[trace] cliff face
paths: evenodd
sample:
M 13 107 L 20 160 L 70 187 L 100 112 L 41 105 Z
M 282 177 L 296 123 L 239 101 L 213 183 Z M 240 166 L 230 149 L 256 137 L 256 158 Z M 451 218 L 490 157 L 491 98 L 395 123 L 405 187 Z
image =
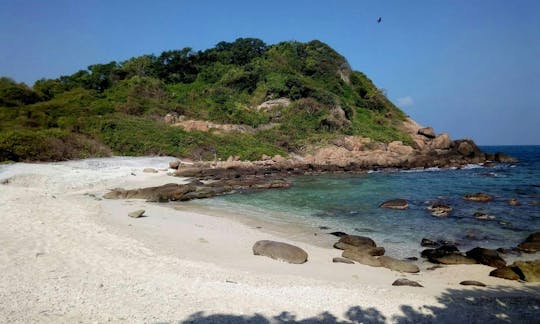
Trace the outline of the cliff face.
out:
M 472 141 L 453 142 L 446 134 L 436 136 L 431 129 L 423 129 L 392 104 L 381 91 L 363 73 L 352 70 L 344 57 L 320 41 L 283 43 L 268 45 L 257 39 L 238 39 L 232 43 L 222 42 L 209 50 L 195 52 L 188 48 L 133 58 L 123 62 L 91 65 L 88 69 L 54 79 L 37 81 L 32 89 L 4 78 L 0 85 L 1 103 L 9 103 L 0 108 L 0 160 L 57 160 L 114 154 L 129 155 L 169 155 L 200 160 L 261 160 L 265 156 L 280 156 L 313 164 L 396 166 L 427 164 L 445 164 L 451 155 L 463 157 L 457 163 L 482 160 L 481 154 Z M 20 97 L 6 98 L 15 93 Z

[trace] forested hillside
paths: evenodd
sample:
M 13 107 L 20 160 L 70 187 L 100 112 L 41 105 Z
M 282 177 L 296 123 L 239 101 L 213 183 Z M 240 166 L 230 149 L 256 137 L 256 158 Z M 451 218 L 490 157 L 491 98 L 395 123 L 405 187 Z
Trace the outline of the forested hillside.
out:
M 351 70 L 345 58 L 321 41 L 302 42 L 284 42 L 269 46 L 259 39 L 241 38 L 233 42 L 222 42 L 210 49 L 195 52 L 189 48 L 167 51 L 160 54 L 135 57 L 122 62 L 92 65 L 71 75 L 39 80 L 31 87 L 6 77 L 0 78 L 0 161 L 59 160 L 116 154 L 127 155 L 169 155 L 199 159 L 225 158 L 238 155 L 241 159 L 259 159 L 263 154 L 270 155 L 300 152 L 307 145 L 323 144 L 340 135 L 358 135 L 382 142 L 400 140 L 411 144 L 411 139 L 397 128 L 405 117 L 363 73 Z M 164 118 L 167 114 L 175 118 L 210 121 L 216 124 L 248 125 L 251 131 L 188 131 L 183 128 L 166 123 Z M 288 98 L 273 104 L 262 104 L 279 98 Z

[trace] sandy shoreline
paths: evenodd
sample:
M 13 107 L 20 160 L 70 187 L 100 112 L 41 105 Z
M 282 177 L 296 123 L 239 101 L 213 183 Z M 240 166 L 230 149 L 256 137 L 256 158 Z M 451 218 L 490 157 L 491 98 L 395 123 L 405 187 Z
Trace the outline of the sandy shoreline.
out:
M 153 175 L 141 171 L 146 167 L 164 168 L 168 158 L 110 158 L 45 164 L 17 164 L 0 167 L 0 180 L 9 179 L 7 184 L 0 185 L 0 209 L 2 224 L 0 228 L 0 317 L 2 322 L 185 322 L 281 322 L 289 320 L 372 322 L 493 321 L 531 320 L 540 317 L 540 285 L 519 283 L 487 276 L 492 268 L 481 265 L 453 266 L 413 275 L 360 265 L 333 264 L 331 258 L 340 255 L 339 251 L 325 246 L 323 237 L 315 244 L 280 236 L 278 232 L 257 228 L 257 223 L 242 222 L 232 216 L 219 217 L 147 203 L 141 200 L 98 200 L 102 194 L 114 187 L 134 188 L 183 181 L 166 175 L 166 170 Z M 253 255 L 251 249 L 254 242 L 262 239 L 278 240 L 298 245 L 309 253 L 308 264 L 292 265 Z M 392 287 L 391 282 L 403 277 L 420 282 L 426 288 Z M 487 289 L 459 286 L 461 280 L 477 280 L 488 284 Z M 128 212 L 143 208 L 148 216 L 137 220 L 127 217 Z

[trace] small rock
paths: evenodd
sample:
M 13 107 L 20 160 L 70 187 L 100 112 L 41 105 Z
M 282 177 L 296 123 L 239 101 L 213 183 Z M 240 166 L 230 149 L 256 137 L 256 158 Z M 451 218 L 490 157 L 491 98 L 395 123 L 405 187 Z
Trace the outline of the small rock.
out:
M 382 208 L 386 208 L 390 209 L 403 210 L 408 208 L 409 206 L 407 200 L 403 199 L 393 199 L 395 200 L 390 200 L 383 203 L 378 207 Z
M 464 199 L 468 201 L 479 202 L 488 202 L 493 200 L 493 196 L 490 195 L 485 193 L 479 192 L 478 193 L 468 194 L 463 197 Z
M 158 170 L 157 170 L 153 168 L 147 168 L 143 169 L 143 172 L 146 173 L 158 173 Z
M 254 255 L 260 255 L 269 257 L 273 259 L 295 264 L 301 264 L 306 262 L 308 258 L 307 252 L 300 248 L 296 246 L 286 243 L 267 240 L 262 240 L 256 242 L 252 248 Z
M 334 257 L 333 260 L 334 263 L 339 263 L 354 264 L 354 261 L 351 260 L 346 258 L 340 257 Z
M 423 287 L 421 284 L 415 281 L 410 280 L 403 278 L 395 280 L 392 284 L 394 286 L 404 286 L 419 287 Z
M 181 163 L 181 161 L 180 160 L 177 160 L 169 162 L 169 168 L 174 169 L 178 169 Z
M 142 216 L 145 212 L 145 210 L 137 210 L 132 212 L 131 212 L 127 215 L 130 217 L 134 218 L 138 218 Z
M 476 212 L 472 215 L 477 219 L 482 220 L 490 220 L 495 218 L 495 216 L 489 215 L 485 213 L 481 212 Z
M 460 282 L 460 285 L 471 286 L 477 286 L 483 287 L 487 286 L 483 283 L 478 281 L 471 280 L 468 280 Z

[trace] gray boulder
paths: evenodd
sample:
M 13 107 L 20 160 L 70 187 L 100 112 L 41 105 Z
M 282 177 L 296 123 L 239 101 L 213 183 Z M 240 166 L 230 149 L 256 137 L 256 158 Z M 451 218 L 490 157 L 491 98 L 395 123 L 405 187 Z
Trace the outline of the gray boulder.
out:
M 378 259 L 382 266 L 391 270 L 402 272 L 413 273 L 417 273 L 420 271 L 417 265 L 414 264 L 410 262 L 404 261 L 387 256 L 382 256 Z
M 306 262 L 308 258 L 307 252 L 300 248 L 296 246 L 286 243 L 267 240 L 262 240 L 256 242 L 252 248 L 254 255 L 260 255 L 269 257 L 277 260 L 295 264 L 301 264 Z
M 138 210 L 128 213 L 128 216 L 134 218 L 138 218 L 142 217 L 145 212 L 145 210 Z

